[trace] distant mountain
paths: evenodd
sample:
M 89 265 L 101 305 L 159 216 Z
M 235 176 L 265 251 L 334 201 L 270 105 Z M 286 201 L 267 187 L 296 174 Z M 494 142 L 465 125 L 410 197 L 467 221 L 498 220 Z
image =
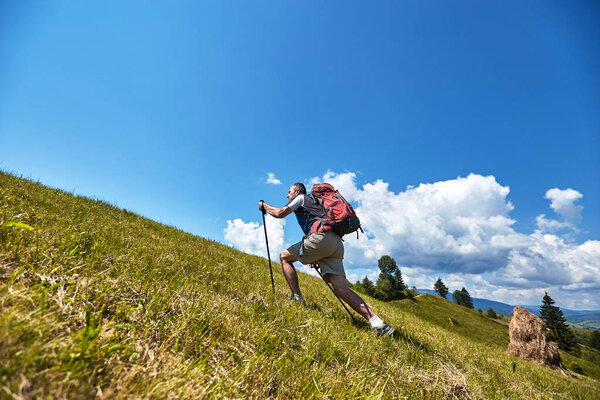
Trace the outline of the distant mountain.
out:
M 574 325 L 578 325 L 587 321 L 600 321 L 600 311 L 588 310 L 573 310 L 561 307 L 561 310 L 567 319 L 568 322 Z M 472 297 L 473 303 L 475 309 L 480 308 L 484 311 L 486 311 L 491 307 L 495 312 L 503 315 L 512 316 L 512 312 L 515 306 L 513 305 L 486 299 Z M 539 315 L 539 306 L 533 305 L 520 305 L 536 315 Z M 424 293 L 437 295 L 436 291 L 428 289 L 416 289 L 420 293 Z M 452 300 L 452 296 L 450 292 L 447 296 L 448 300 Z
M 600 321 L 600 311 L 588 310 L 574 310 L 560 307 L 560 308 L 567 320 L 577 320 L 584 321 L 582 320 Z M 531 305 L 527 305 L 522 307 L 539 316 L 539 306 Z

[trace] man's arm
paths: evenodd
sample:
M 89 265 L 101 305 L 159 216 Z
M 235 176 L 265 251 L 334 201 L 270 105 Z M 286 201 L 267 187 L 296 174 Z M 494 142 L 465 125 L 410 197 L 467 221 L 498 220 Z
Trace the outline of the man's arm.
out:
M 283 218 L 289 215 L 292 211 L 288 206 L 285 206 L 281 208 L 272 206 L 264 202 L 259 202 L 259 208 L 262 212 L 264 206 L 264 210 L 270 215 L 276 218 Z

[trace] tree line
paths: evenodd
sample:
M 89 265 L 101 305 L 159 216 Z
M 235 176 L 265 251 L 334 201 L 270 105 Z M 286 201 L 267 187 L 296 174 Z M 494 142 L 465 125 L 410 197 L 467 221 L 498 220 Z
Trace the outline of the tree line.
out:
M 546 293 L 542 300 L 542 305 L 540 308 L 540 316 L 547 330 L 547 339 L 556 342 L 559 348 L 566 351 L 575 351 L 579 348 L 574 334 L 567 324 L 563 313 L 560 308 L 554 305 L 554 300 Z M 464 286 L 461 290 L 454 291 L 452 295 L 453 300 L 458 304 L 473 309 L 473 305 L 472 298 Z M 439 277 L 434 285 L 434 289 L 441 297 L 446 298 L 449 290 Z M 590 341 L 590 346 L 600 350 L 600 332 L 593 331 Z M 491 318 L 497 318 L 496 312 L 490 307 L 487 312 L 487 316 Z
M 384 255 L 377 261 L 380 272 L 375 284 L 366 275 L 362 281 L 355 282 L 353 288 L 374 298 L 386 301 L 397 300 L 414 296 L 415 288 L 411 291 L 406 287 L 401 271 L 394 259 L 388 255 Z M 543 298 L 540 310 L 540 316 L 547 330 L 547 339 L 556 342 L 561 350 L 572 351 L 579 349 L 574 334 L 567 324 L 563 313 L 560 308 L 554 305 L 554 300 L 546 293 Z M 473 300 L 466 287 L 459 290 L 455 290 L 452 294 L 453 301 L 467 308 L 474 309 Z M 433 288 L 441 297 L 446 298 L 450 291 L 439 276 Z M 600 350 L 600 331 L 594 331 L 590 340 L 590 346 Z M 497 313 L 490 307 L 485 314 L 490 318 L 494 319 L 498 318 Z M 483 316 L 483 311 L 479 309 L 479 313 Z
M 554 300 L 546 293 L 542 300 L 542 305 L 540 308 L 540 316 L 547 330 L 547 339 L 556 342 L 559 348 L 566 351 L 575 351 L 579 348 L 574 334 L 567 324 L 563 313 L 560 308 L 554 305 Z M 458 304 L 473 309 L 473 302 L 471 296 L 464 287 L 460 290 L 454 291 L 452 295 L 453 300 Z M 434 289 L 441 297 L 446 298 L 448 293 L 448 289 L 440 278 L 434 283 Z M 596 331 L 592 333 L 591 342 L 591 347 L 600 348 L 600 332 Z M 491 318 L 497 318 L 496 312 L 490 307 L 487 312 L 487 316 Z
M 366 276 L 362 280 L 354 284 L 353 288 L 372 297 L 382 300 L 387 301 L 402 299 L 411 296 L 405 292 L 409 289 L 405 284 L 400 270 L 393 258 L 387 255 L 383 255 L 378 261 L 378 266 L 380 270 L 379 276 L 375 284 Z
M 474 308 L 472 299 L 469 293 L 465 287 L 460 290 L 455 290 L 452 295 L 452 299 L 458 304 L 472 309 Z M 434 289 L 441 297 L 446 298 L 449 290 L 439 276 L 437 280 L 434 284 Z
M 406 285 L 400 270 L 394 259 L 388 255 L 384 255 L 378 261 L 378 265 L 380 272 L 375 284 L 366 276 L 362 280 L 354 283 L 353 288 L 372 297 L 382 300 L 387 301 L 402 299 L 408 297 L 413 297 L 416 290 L 415 286 L 411 292 Z M 464 287 L 460 290 L 453 291 L 452 297 L 455 302 L 468 308 L 473 308 L 473 302 L 468 290 Z M 434 290 L 445 299 L 448 293 L 448 289 L 439 277 L 437 281 L 434 285 Z

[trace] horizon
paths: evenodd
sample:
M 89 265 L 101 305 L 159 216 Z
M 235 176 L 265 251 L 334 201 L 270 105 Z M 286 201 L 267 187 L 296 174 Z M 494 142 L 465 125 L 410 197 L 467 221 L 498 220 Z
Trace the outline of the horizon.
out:
M 383 2 L 375 6 L 356 3 L 247 4 L 144 2 L 59 1 L 32 6 L 22 1 L 5 1 L 0 12 L 0 168 L 78 195 L 102 200 L 135 213 L 266 258 L 262 218 L 257 206 L 259 198 L 281 208 L 288 186 L 295 182 L 330 181 L 354 206 L 366 233 L 359 238 L 345 236 L 345 268 L 350 281 L 378 275 L 377 259 L 386 254 L 395 259 L 408 285 L 431 287 L 438 276 L 453 290 L 465 286 L 474 297 L 527 304 L 542 298 L 546 290 L 562 308 L 600 310 L 600 68 L 600 4 L 593 2 L 526 4 L 515 1 L 499 4 L 466 1 L 455 4 Z M 266 219 L 272 258 L 303 235 L 292 216 L 284 220 Z
M 540 307 L 542 303 L 540 300 L 540 304 L 514 304 L 498 301 L 493 299 L 477 297 L 472 297 L 472 298 L 494 302 L 496 302 L 515 307 L 518 306 L 528 308 Z M 571 309 L 567 307 L 563 307 L 557 304 L 556 305 L 562 310 L 566 310 L 582 312 L 586 311 L 595 312 L 600 311 L 600 309 L 583 309 L 581 310 Z M 433 289 L 417 288 L 417 291 L 422 290 L 434 291 Z M 449 289 L 448 297 L 452 295 L 452 291 L 451 293 Z M 447 300 L 452 301 L 452 299 L 446 298 Z M 440 295 L 436 293 L 435 295 Z M 433 294 L 432 292 L 428 294 Z M 499 310 L 494 310 L 497 312 Z

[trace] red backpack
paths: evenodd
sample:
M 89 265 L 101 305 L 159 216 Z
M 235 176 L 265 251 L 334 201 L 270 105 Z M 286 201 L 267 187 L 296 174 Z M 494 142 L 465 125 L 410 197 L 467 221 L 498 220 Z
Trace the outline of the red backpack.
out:
M 364 233 L 360 225 L 360 222 L 353 208 L 338 191 L 333 188 L 333 186 L 327 183 L 320 183 L 313 186 L 310 196 L 325 209 L 327 218 L 316 221 L 311 228 L 312 233 L 333 230 L 341 236 L 357 231 L 359 229 Z

